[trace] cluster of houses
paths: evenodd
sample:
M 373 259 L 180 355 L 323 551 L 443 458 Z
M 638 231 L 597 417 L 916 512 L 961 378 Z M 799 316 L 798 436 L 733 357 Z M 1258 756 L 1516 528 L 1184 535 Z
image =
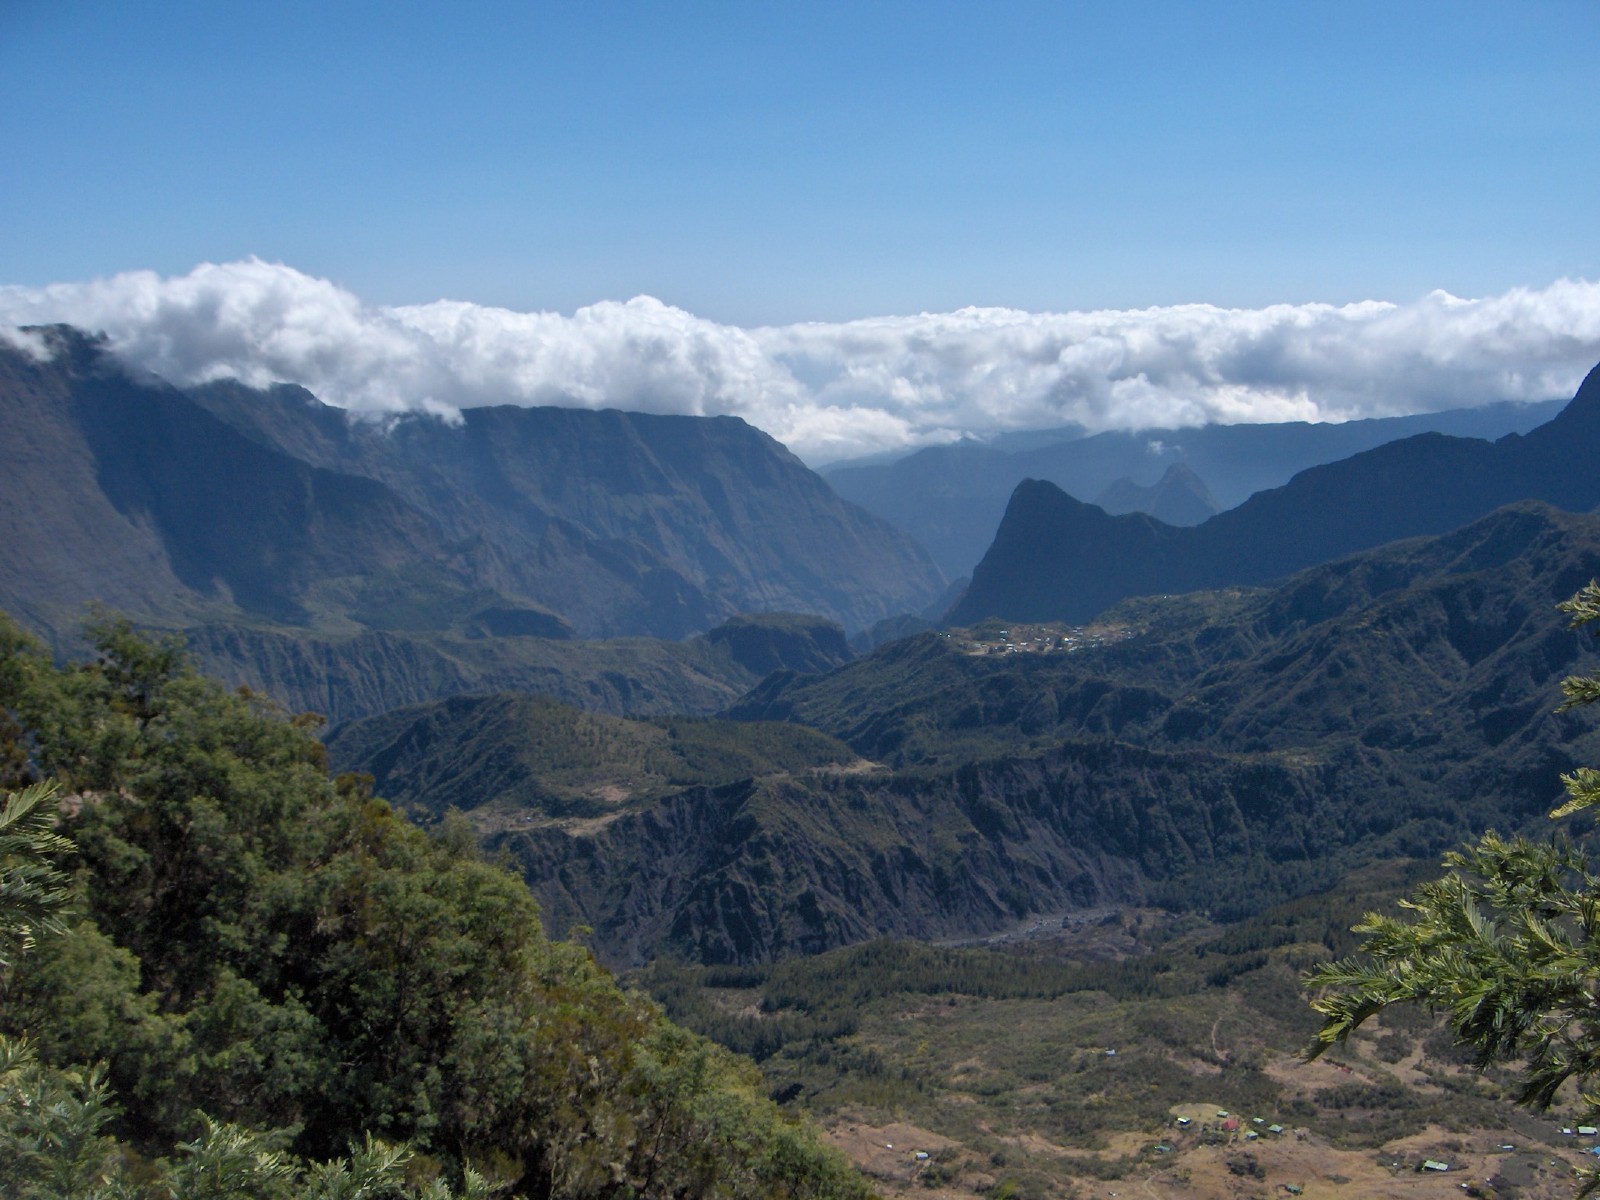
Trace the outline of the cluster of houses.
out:
M 1132 631 L 1120 626 L 1099 626 L 1081 627 L 1047 624 L 1032 626 L 1020 626 L 996 631 L 986 628 L 965 631 L 953 630 L 943 635 L 962 642 L 969 654 L 1000 654 L 1070 652 L 1084 647 L 1096 646 L 1132 637 Z
M 1258 1140 L 1263 1133 L 1279 1137 L 1288 1131 L 1279 1123 L 1268 1124 L 1263 1117 L 1251 1118 L 1247 1125 L 1242 1119 L 1226 1110 L 1217 1109 L 1215 1124 L 1208 1121 L 1201 1124 L 1199 1131 L 1202 1135 L 1213 1132 L 1220 1132 L 1228 1142 L 1237 1139 L 1248 1141 Z M 1194 1118 L 1180 1115 L 1175 1118 L 1174 1123 L 1179 1129 L 1191 1129 L 1194 1124 Z M 1157 1145 L 1158 1152 L 1163 1147 Z
M 1252 1142 L 1264 1138 L 1280 1137 L 1292 1131 L 1280 1124 L 1270 1123 L 1263 1117 L 1242 1118 L 1224 1109 L 1216 1109 L 1214 1118 L 1195 1113 L 1194 1106 L 1189 1107 L 1190 1115 L 1175 1115 L 1171 1123 L 1176 1129 L 1195 1132 L 1203 1144 L 1232 1144 L 1239 1141 Z M 1453 1169 L 1450 1163 L 1429 1157 L 1418 1162 L 1414 1159 L 1407 1162 L 1396 1161 L 1390 1165 L 1396 1169 L 1409 1168 L 1421 1173 L 1446 1173 Z M 1581 1125 L 1574 1127 L 1561 1127 L 1560 1133 L 1567 1136 L 1600 1139 L 1600 1126 Z M 1152 1147 L 1157 1154 L 1171 1154 L 1178 1148 L 1172 1142 L 1163 1141 Z M 1302 1188 L 1283 1183 L 1281 1190 L 1292 1195 L 1302 1194 Z M 1481 1194 L 1474 1184 L 1461 1184 L 1469 1196 Z M 1511 1144 L 1502 1144 L 1497 1147 L 1502 1152 L 1511 1152 L 1517 1148 Z M 1600 1157 L 1600 1144 L 1595 1144 L 1588 1152 Z M 1305 1137 L 1305 1130 L 1295 1130 L 1296 1136 Z
M 1561 1135 L 1593 1138 L 1600 1135 L 1600 1128 L 1592 1125 L 1580 1125 L 1575 1128 L 1563 1126 L 1560 1130 Z M 1600 1156 L 1600 1145 L 1593 1145 L 1587 1150 L 1591 1155 Z

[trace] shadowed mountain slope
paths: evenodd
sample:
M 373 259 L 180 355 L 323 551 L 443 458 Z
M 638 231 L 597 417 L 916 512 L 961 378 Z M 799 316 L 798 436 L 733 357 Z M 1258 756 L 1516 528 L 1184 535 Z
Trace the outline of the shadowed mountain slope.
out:
M 385 424 L 349 420 L 296 387 L 260 392 L 231 383 L 184 391 L 127 372 L 95 341 L 67 328 L 46 331 L 53 358 L 40 363 L 18 348 L 0 348 L 0 516 L 11 547 L 0 573 L 0 603 L 55 640 L 71 635 L 86 601 L 99 600 L 143 619 L 181 625 L 205 619 L 296 627 L 327 635 L 454 630 L 474 636 L 686 636 L 743 611 L 816 611 L 852 629 L 927 603 L 944 586 L 937 569 L 910 539 L 841 500 L 779 444 L 737 419 L 503 407 L 468 410 L 457 424 L 414 416 Z
M 1260 583 L 1321 562 L 1400 538 L 1445 532 L 1519 499 L 1536 499 L 1576 512 L 1600 506 L 1600 481 L 1591 468 L 1600 450 L 1600 371 L 1597 367 L 1561 414 L 1525 435 L 1508 435 L 1494 443 L 1428 433 L 1302 472 L 1283 487 L 1264 492 L 1194 528 L 1173 528 L 1140 513 L 1113 517 L 1039 480 L 1019 484 L 989 551 L 974 572 L 971 585 L 948 615 L 949 622 L 966 625 L 990 616 L 1014 620 L 1088 620 L 1120 598 Z
M 457 425 L 430 418 L 407 418 L 385 427 L 347 420 L 298 388 L 278 388 L 265 395 L 229 383 L 194 390 L 194 399 L 230 426 L 315 464 L 386 483 L 428 514 L 452 541 L 468 547 L 484 584 L 560 612 L 582 636 L 686 636 L 742 612 L 793 611 L 820 613 L 853 630 L 928 603 L 944 583 L 921 547 L 883 521 L 845 502 L 776 441 L 734 417 L 700 418 L 566 408 L 487 407 L 464 410 Z
M 379 579 L 409 564 L 451 575 L 452 553 L 436 524 L 382 483 L 311 465 L 242 436 L 157 379 L 135 380 L 105 356 L 96 342 L 59 329 L 49 336 L 55 358 L 39 364 L 18 350 L 0 348 L 0 521 L 7 532 L 7 552 L 0 561 L 0 603 L 57 640 L 72 634 L 87 602 L 100 602 L 147 619 L 178 624 L 201 614 L 228 612 L 267 621 L 304 624 L 313 587 L 358 571 Z
M 712 646 L 724 648 L 737 664 L 759 677 L 780 670 L 816 673 L 833 669 L 849 661 L 853 655 L 841 628 L 799 614 L 765 613 L 732 618 L 707 634 L 706 639 Z

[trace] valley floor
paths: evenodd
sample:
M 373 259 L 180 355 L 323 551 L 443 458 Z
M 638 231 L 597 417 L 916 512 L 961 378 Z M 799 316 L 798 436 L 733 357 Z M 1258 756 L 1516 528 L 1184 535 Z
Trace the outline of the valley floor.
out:
M 1579 1190 L 1575 1170 L 1595 1164 L 1600 1135 L 1578 1136 L 1581 1104 L 1566 1095 L 1549 1113 L 1532 1114 L 1511 1104 L 1509 1075 L 1476 1073 L 1442 1027 L 1425 1013 L 1391 1010 L 1314 1063 L 1300 1057 L 1317 1024 L 1300 982 L 1307 966 L 1340 952 L 1353 917 L 1398 882 L 1393 867 L 1336 896 L 1306 897 L 1237 926 L 1217 926 L 1152 910 L 1104 910 L 1074 922 L 1038 922 L 979 948 L 884 942 L 758 969 L 696 969 L 642 977 L 670 1008 L 760 1058 L 773 1094 L 808 1112 L 885 1198 L 1083 1200 L 1108 1197 L 1225 1200 L 1303 1196 L 1316 1200 L 1460 1196 L 1566 1200 Z
M 889 1200 L 964 1200 L 981 1197 L 1154 1197 L 1175 1200 L 1234 1200 L 1248 1197 L 1303 1196 L 1310 1200 L 1390 1200 L 1458 1195 L 1567 1200 L 1578 1191 L 1577 1172 L 1594 1162 L 1588 1146 L 1598 1140 L 1562 1133 L 1559 1121 L 1508 1112 L 1505 1125 L 1425 1125 L 1421 1130 L 1371 1146 L 1351 1145 L 1341 1135 L 1345 1117 L 1335 1110 L 1320 1110 L 1305 1123 L 1271 1134 L 1272 1117 L 1236 1117 L 1238 1128 L 1225 1130 L 1224 1103 L 1209 1097 L 1172 1106 L 1167 1124 L 1104 1136 L 1095 1150 L 1013 1126 L 1007 1133 L 983 1121 L 967 1127 L 981 1136 L 966 1141 L 934 1131 L 944 1122 L 881 1121 L 860 1110 L 840 1112 L 826 1125 L 827 1136 Z M 1266 1068 L 1292 1098 L 1307 1100 L 1352 1080 L 1374 1078 L 1373 1064 L 1355 1056 L 1356 1067 L 1279 1058 Z M 1445 1164 L 1444 1172 L 1423 1167 L 1428 1162 Z M 1197 1098 L 1208 1081 L 1196 1078 Z

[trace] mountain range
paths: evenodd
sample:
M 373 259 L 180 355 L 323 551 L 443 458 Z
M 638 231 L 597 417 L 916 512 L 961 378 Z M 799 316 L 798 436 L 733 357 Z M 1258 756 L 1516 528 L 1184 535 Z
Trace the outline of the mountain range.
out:
M 1285 486 L 1258 493 L 1242 504 L 1189 528 L 1170 526 L 1143 514 L 1115 516 L 1075 499 L 1047 481 L 1027 480 L 1017 486 L 993 542 L 947 620 L 964 625 L 992 616 L 1015 620 L 1088 620 L 1121 598 L 1266 582 L 1308 566 L 1400 538 L 1446 532 L 1505 504 L 1530 497 L 1579 513 L 1600 505 L 1600 484 L 1591 468 L 1600 450 L 1600 368 L 1595 368 L 1557 416 L 1524 434 L 1508 434 L 1494 442 L 1429 433 L 1396 441 L 1296 474 Z
M 1199 524 L 1221 511 L 1221 506 L 1204 482 L 1185 464 L 1179 462 L 1171 464 L 1154 484 L 1142 485 L 1127 477 L 1117 480 L 1095 496 L 1093 502 L 1109 514 L 1117 515 L 1134 512 L 1143 512 L 1167 524 L 1184 526 Z
M 500 697 L 457 698 L 350 724 L 328 741 L 336 766 L 375 774 L 380 792 L 425 817 L 463 807 L 489 842 L 522 868 L 554 928 L 584 924 L 601 959 L 622 966 L 668 953 L 708 962 L 749 962 L 888 936 L 967 939 L 1096 906 L 1147 903 L 1230 918 L 1329 884 L 1353 864 L 1392 855 L 1431 857 L 1477 829 L 1539 823 L 1560 794 L 1559 773 L 1600 757 L 1600 739 L 1578 715 L 1554 713 L 1562 675 L 1595 666 L 1588 642 L 1566 629 L 1555 604 L 1600 571 L 1600 519 L 1522 502 L 1443 537 L 1406 541 L 1308 570 L 1277 586 L 1127 602 L 1090 627 L 988 627 L 920 633 L 822 674 L 776 671 L 719 721 L 692 730 L 609 726 L 609 742 L 644 747 L 585 766 L 577 714 Z M 481 787 L 443 788 L 468 762 Z
M 222 623 L 188 627 L 182 633 L 192 657 L 222 681 L 266 694 L 291 711 L 319 713 L 333 724 L 440 697 L 513 690 L 554 698 L 595 712 L 634 716 L 709 715 L 734 702 L 776 666 L 820 669 L 819 664 L 836 665 L 851 656 L 840 627 L 821 618 L 778 614 L 734 618 L 703 635 L 681 640 L 651 638 L 581 639 L 528 636 L 468 637 L 411 632 L 371 631 L 344 637 L 316 637 L 294 629 L 269 629 Z
M 88 603 L 105 604 L 147 625 L 188 631 L 205 667 L 247 683 L 259 662 L 279 663 L 273 682 L 293 680 L 295 697 L 325 693 L 363 711 L 420 698 L 414 687 L 389 690 L 382 680 L 393 669 L 420 686 L 533 686 L 552 670 L 550 640 L 644 635 L 673 640 L 708 631 L 740 612 L 807 612 L 854 630 L 926 605 L 946 587 L 937 567 L 911 538 L 841 499 L 778 443 L 738 419 L 507 406 L 466 410 L 455 422 L 427 416 L 359 421 L 290 385 L 261 390 L 226 381 L 182 389 L 124 368 L 101 341 L 68 327 L 44 329 L 48 359 L 0 346 L 0 522 L 8 550 L 0 561 L 0 605 L 63 653 L 72 649 Z
M 1013 490 L 1025 479 L 1047 480 L 1076 498 L 1103 504 L 1111 513 L 1146 511 L 1171 524 L 1197 524 L 1216 511 L 1235 507 L 1257 492 L 1284 485 L 1297 472 L 1424 432 L 1490 439 L 1534 428 L 1556 414 L 1561 401 L 1529 404 L 1504 403 L 1428 414 L 1333 423 L 1285 422 L 1089 434 L 1080 426 L 927 448 L 892 461 L 837 462 L 822 469 L 838 494 L 917 536 L 950 579 L 969 576 L 991 543 Z M 1155 497 L 1126 491 L 1159 486 L 1164 472 L 1180 464 L 1198 482 L 1210 504 L 1154 507 Z

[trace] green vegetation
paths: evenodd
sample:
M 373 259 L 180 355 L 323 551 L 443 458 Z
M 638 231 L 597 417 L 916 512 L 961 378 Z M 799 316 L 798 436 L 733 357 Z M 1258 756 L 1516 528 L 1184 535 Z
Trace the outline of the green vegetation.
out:
M 71 851 L 71 842 L 55 833 L 53 815 L 45 805 L 54 797 L 54 786 L 40 783 L 8 796 L 0 815 L 0 971 L 13 967 L 18 954 L 33 949 L 38 932 L 62 933 L 61 914 L 70 902 L 69 878 L 51 861 Z
M 1456 1039 L 1470 1050 L 1480 1070 L 1502 1063 L 1518 1067 L 1517 1101 L 1538 1109 L 1547 1108 L 1570 1082 L 1590 1111 L 1600 1111 L 1600 1020 L 1595 1007 L 1595 987 L 1600 975 L 1600 881 L 1586 853 L 1563 838 L 1544 843 L 1490 832 L 1469 848 L 1446 857 L 1452 872 L 1419 888 L 1403 906 L 1414 914 L 1409 921 L 1372 912 L 1356 928 L 1365 958 L 1349 957 L 1322 965 L 1307 981 L 1322 992 L 1312 1006 L 1325 1017 L 1313 1054 L 1345 1041 L 1365 1022 L 1396 1004 L 1416 1004 L 1444 1014 Z M 1562 776 L 1570 799 L 1550 815 L 1561 818 L 1600 807 L 1600 770 L 1584 767 Z M 1562 606 L 1578 627 L 1600 619 L 1600 583 L 1592 582 Z M 1583 675 L 1565 679 L 1566 708 L 1600 701 L 1600 675 Z M 1590 1171 L 1584 1195 L 1600 1187 L 1600 1171 Z
M 182 631 L 194 660 L 210 675 L 260 690 L 295 708 L 319 712 L 338 723 L 442 697 L 513 690 L 545 696 L 591 710 L 629 716 L 714 713 L 732 702 L 761 678 L 733 660 L 728 650 L 700 637 L 681 642 L 644 638 L 559 640 L 511 631 L 487 638 L 454 631 L 375 631 L 314 634 L 306 630 L 260 623 L 191 625 Z
M 1392 897 L 1426 871 L 1427 864 L 1391 862 L 1347 879 L 1338 890 L 1277 905 L 1242 923 L 1222 927 L 1147 911 L 1107 912 L 1062 933 L 1060 942 L 1036 939 L 1007 948 L 947 947 L 883 940 L 774 964 L 702 967 L 659 961 L 636 976 L 675 1019 L 759 1060 L 771 1091 L 830 1123 L 911 1124 L 951 1143 L 941 1170 L 967 1190 L 995 1187 L 1008 1180 L 1024 1195 L 1066 1195 L 1087 1179 L 1142 1175 L 1154 1170 L 1158 1141 L 1190 1148 L 1208 1135 L 1200 1125 L 1220 1107 L 1268 1123 L 1303 1129 L 1334 1148 L 1363 1153 L 1427 1129 L 1505 1131 L 1497 1140 L 1560 1142 L 1554 1131 L 1522 1122 L 1487 1089 L 1436 1023 L 1404 1013 L 1344 1048 L 1337 1067 L 1308 1074 L 1297 1060 L 1317 1025 L 1301 994 L 1301 972 L 1319 960 L 1355 949 L 1351 926 L 1364 909 Z M 1175 1110 L 1203 1113 L 1191 1131 L 1174 1126 Z
M 484 697 L 461 697 L 394 711 L 346 725 L 327 739 L 333 764 L 373 773 L 379 793 L 419 817 L 436 820 L 452 807 L 472 814 L 481 828 L 492 828 L 508 817 L 595 816 L 687 787 L 714 786 L 739 780 L 851 763 L 857 756 L 838 740 L 801 726 L 776 723 L 741 723 L 682 717 L 640 721 L 594 713 L 536 696 L 504 694 Z
M 97 659 L 59 670 L 12 625 L 0 623 L 0 764 L 56 781 L 70 849 L 39 824 L 47 791 L 33 787 L 8 804 L 0 837 L 0 927 L 13 962 L 0 979 L 0 1168 L 5 1195 L 176 1197 L 491 1196 L 857 1196 L 865 1187 L 809 1131 L 762 1098 L 753 1067 L 665 1020 L 648 1000 L 622 992 L 581 947 L 548 941 L 522 882 L 479 859 L 470 832 L 448 820 L 432 838 L 402 819 L 357 777 L 328 778 L 323 750 L 300 721 L 194 675 L 174 642 L 148 643 L 114 620 L 93 630 Z
M 1276 587 L 1153 597 L 1123 602 L 1090 627 L 1029 627 L 1003 622 L 906 638 L 819 679 L 770 680 L 734 710 L 739 717 L 794 720 L 839 736 L 861 753 L 892 766 L 935 765 L 1035 750 L 1066 738 L 1113 737 L 1156 747 L 1202 747 L 1227 753 L 1311 752 L 1324 761 L 1333 750 L 1404 751 L 1443 775 L 1510 742 L 1569 740 L 1578 726 L 1549 718 L 1548 695 L 1584 652 L 1551 611 L 1552 600 L 1569 592 L 1574 574 L 1600 562 L 1600 525 L 1592 518 L 1531 505 L 1511 507 L 1446 537 L 1400 543 L 1301 573 Z M 1073 648 L 1045 653 L 998 653 L 1001 629 L 1025 643 L 1045 629 Z
M 1537 824 L 1558 794 L 1557 775 L 1600 757 L 1600 733 L 1573 714 L 1551 714 L 1548 696 L 1590 653 L 1553 611 L 1551 599 L 1600 568 L 1600 519 L 1529 505 L 1510 508 L 1446 537 L 1398 544 L 1305 572 L 1276 587 L 1129 600 L 1092 628 L 1003 624 L 914 635 L 822 676 L 775 671 L 726 715 L 739 721 L 628 723 L 511 696 L 457 698 L 357 722 L 335 732 L 329 745 L 338 767 L 374 774 L 380 793 L 430 820 L 458 807 L 493 849 L 523 869 L 554 931 L 586 925 L 602 962 L 632 968 L 665 952 L 701 962 L 751 962 L 889 936 L 930 939 L 986 936 L 1029 921 L 1104 904 L 1150 905 L 1232 920 L 1331 886 L 1349 871 L 1386 857 L 1429 858 L 1495 824 L 1510 833 Z M 729 631 L 806 639 L 804 620 L 732 622 Z

